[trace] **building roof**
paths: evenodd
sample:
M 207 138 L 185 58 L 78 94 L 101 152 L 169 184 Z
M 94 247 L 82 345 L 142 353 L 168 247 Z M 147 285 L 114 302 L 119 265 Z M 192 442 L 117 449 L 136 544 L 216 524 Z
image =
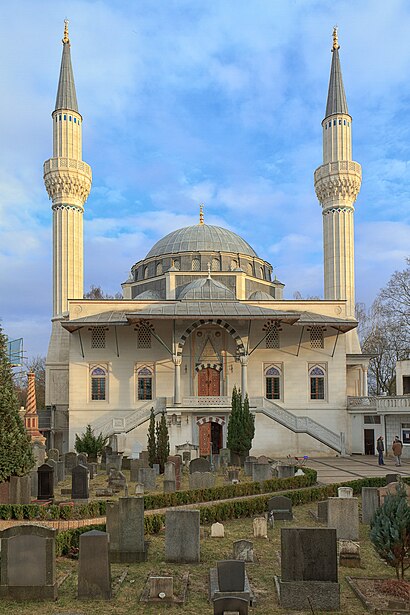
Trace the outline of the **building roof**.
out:
M 239 253 L 253 257 L 257 257 L 256 253 L 250 245 L 241 237 L 232 231 L 217 226 L 200 223 L 199 224 L 178 229 L 170 233 L 158 241 L 147 254 L 146 258 L 184 252 L 220 252 Z
M 273 297 L 268 293 L 264 291 L 254 291 L 248 298 L 249 300 L 258 301 L 262 300 L 265 301 L 267 300 L 272 301 Z
M 342 76 L 339 55 L 339 46 L 336 38 L 334 41 L 334 45 L 332 51 L 332 61 L 330 75 L 329 86 L 325 118 L 333 114 L 348 114 L 348 109 Z
M 185 300 L 206 299 L 210 300 L 231 299 L 231 300 L 235 299 L 233 292 L 220 282 L 209 277 L 207 278 L 201 278 L 193 281 L 186 286 L 181 292 L 179 296 L 179 300 Z
M 63 40 L 63 49 L 60 72 L 57 94 L 55 108 L 55 110 L 65 109 L 78 112 L 78 107 L 71 60 L 70 47 L 70 43 L 68 37 L 68 31 L 66 26 L 66 28 Z
M 134 297 L 135 300 L 157 300 L 155 301 L 161 300 L 161 296 L 160 295 L 157 291 L 153 290 L 147 290 Z

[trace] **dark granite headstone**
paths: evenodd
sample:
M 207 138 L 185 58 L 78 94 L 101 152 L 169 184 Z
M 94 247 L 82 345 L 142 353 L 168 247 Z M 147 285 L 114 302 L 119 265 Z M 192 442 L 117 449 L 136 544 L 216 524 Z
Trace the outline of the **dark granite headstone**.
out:
M 195 472 L 209 472 L 211 471 L 211 467 L 210 463 L 207 459 L 200 457 L 195 459 L 194 459 L 190 462 L 189 466 L 189 470 L 190 474 L 194 473 Z
M 38 500 L 49 500 L 54 498 L 54 468 L 47 463 L 42 465 L 37 469 L 38 479 Z
M 386 484 L 389 484 L 393 482 L 397 482 L 400 478 L 400 475 L 396 474 L 386 474 Z
M 292 507 L 292 503 L 291 499 L 284 496 L 273 496 L 268 502 L 268 511 L 269 515 L 273 513 L 274 520 L 293 520 Z
M 89 470 L 84 466 L 80 464 L 73 468 L 72 473 L 72 499 L 78 499 L 85 500 L 89 498 Z
M 78 464 L 77 457 L 77 453 L 73 452 L 69 452 L 64 455 L 66 473 L 68 474 L 71 473 L 72 469 Z
M 338 582 L 336 530 L 325 528 L 281 528 L 281 581 L 315 581 Z
M 0 598 L 25 601 L 38 600 L 57 600 L 57 589 L 55 565 L 55 540 L 56 530 L 35 525 L 22 525 L 9 528 L 0 532 L 1 546 L 1 565 Z
M 217 567 L 219 591 L 224 592 L 240 592 L 244 591 L 245 579 L 245 562 L 242 560 L 226 560 L 217 562 Z
M 112 594 L 111 587 L 111 574 L 109 558 L 109 533 L 93 530 L 80 535 L 79 546 L 78 587 L 78 598 L 83 599 L 110 599 Z

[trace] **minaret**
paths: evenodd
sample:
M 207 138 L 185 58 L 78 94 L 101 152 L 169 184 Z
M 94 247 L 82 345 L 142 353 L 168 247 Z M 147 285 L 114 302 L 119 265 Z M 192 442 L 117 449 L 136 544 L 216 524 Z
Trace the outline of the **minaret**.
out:
M 337 29 L 335 26 L 333 33 L 332 61 L 325 118 L 322 122 L 323 132 L 323 164 L 315 171 L 314 178 L 315 192 L 322 207 L 323 219 L 324 264 L 324 299 L 347 300 L 347 316 L 354 317 L 355 301 L 354 257 L 354 227 L 353 223 L 354 205 L 361 186 L 361 166 L 352 160 L 352 119 L 348 112 L 340 65 Z
M 47 191 L 52 202 L 53 218 L 53 317 L 60 316 L 68 310 L 68 298 L 83 298 L 83 220 L 84 204 L 91 189 L 91 168 L 82 159 L 82 118 L 78 109 L 71 59 L 68 29 L 68 20 L 65 21 L 62 58 L 55 109 L 52 114 L 53 126 L 53 157 L 44 163 L 44 180 Z

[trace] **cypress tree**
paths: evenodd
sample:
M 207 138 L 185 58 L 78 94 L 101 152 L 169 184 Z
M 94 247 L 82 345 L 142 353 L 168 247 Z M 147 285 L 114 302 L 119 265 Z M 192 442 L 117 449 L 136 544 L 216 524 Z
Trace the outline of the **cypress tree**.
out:
M 155 419 L 154 409 L 151 407 L 151 411 L 148 432 L 148 441 L 147 446 L 149 462 L 150 467 L 153 467 L 153 463 L 157 463 L 157 448 L 155 428 L 156 428 Z
M 254 418 L 249 409 L 249 400 L 247 394 L 244 401 L 242 401 L 241 392 L 234 386 L 232 394 L 232 399 L 231 412 L 228 423 L 227 447 L 235 454 L 242 456 L 247 455 L 251 448 L 255 430 L 254 423 Z
M 12 370 L 8 359 L 7 352 L 6 339 L 0 326 L 0 482 L 4 482 L 10 479 L 11 476 L 22 476 L 26 474 L 30 471 L 34 464 L 31 442 L 19 413 L 19 402 L 13 386 L 13 379 Z
M 157 426 L 157 459 L 160 466 L 160 473 L 162 474 L 164 471 L 164 467 L 170 452 L 169 439 L 168 429 L 166 419 L 165 410 L 161 414 L 161 418 Z

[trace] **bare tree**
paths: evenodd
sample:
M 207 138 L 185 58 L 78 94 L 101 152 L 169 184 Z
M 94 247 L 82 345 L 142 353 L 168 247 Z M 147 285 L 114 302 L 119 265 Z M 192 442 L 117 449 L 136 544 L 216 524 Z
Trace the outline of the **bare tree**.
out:
M 118 291 L 114 296 L 104 292 L 100 286 L 91 285 L 89 291 L 84 294 L 84 299 L 98 300 L 111 299 L 123 299 L 122 294 Z

